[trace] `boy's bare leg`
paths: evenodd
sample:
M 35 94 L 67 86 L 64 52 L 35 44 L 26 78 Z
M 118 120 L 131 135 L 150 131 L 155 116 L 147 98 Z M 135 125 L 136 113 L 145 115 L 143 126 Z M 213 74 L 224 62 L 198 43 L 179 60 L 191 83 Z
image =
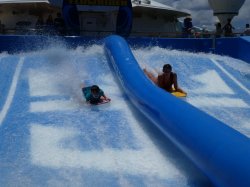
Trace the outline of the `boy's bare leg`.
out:
M 143 70 L 146 75 L 147 75 L 149 79 L 157 85 L 158 84 L 158 80 L 157 79 L 152 73 L 148 71 L 144 68 Z

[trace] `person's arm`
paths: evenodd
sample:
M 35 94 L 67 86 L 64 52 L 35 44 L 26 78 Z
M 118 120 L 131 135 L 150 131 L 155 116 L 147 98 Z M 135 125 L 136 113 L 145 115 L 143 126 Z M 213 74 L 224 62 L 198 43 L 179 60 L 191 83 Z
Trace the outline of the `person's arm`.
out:
M 186 94 L 186 92 L 184 91 L 178 86 L 177 75 L 175 72 L 173 75 L 174 88 L 175 90 Z
M 106 96 L 103 91 L 104 90 L 100 90 L 101 94 L 101 95 L 100 99 L 103 100 L 110 101 L 111 99 Z
M 111 99 L 104 95 L 100 97 L 102 99 L 100 100 L 111 101 Z

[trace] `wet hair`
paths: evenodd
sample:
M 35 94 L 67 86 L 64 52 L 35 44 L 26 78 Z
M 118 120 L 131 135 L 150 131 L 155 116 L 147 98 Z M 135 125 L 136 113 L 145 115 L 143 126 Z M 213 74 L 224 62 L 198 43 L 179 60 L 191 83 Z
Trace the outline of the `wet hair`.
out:
M 102 101 L 100 99 L 100 94 L 99 93 L 100 89 L 97 85 L 93 85 L 92 87 L 91 85 L 91 90 L 92 96 L 90 100 L 90 103 L 93 104 L 97 104 Z
M 165 72 L 168 70 L 172 71 L 172 66 L 169 64 L 165 64 L 163 67 L 162 71 Z
M 91 85 L 91 92 L 99 92 L 100 90 L 100 89 L 97 85 L 93 85 L 92 87 Z

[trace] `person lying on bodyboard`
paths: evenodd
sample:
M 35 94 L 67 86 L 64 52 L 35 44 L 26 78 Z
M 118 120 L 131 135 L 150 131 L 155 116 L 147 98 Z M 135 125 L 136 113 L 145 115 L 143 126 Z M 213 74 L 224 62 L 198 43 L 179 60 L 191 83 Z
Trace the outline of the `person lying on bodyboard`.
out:
M 105 95 L 102 89 L 101 89 L 96 85 L 91 85 L 93 86 L 84 87 L 83 86 L 82 91 L 87 103 L 89 103 L 93 105 L 97 105 L 107 103 L 111 101 L 111 99 L 105 96 Z
M 169 64 L 165 64 L 162 69 L 162 73 L 160 74 L 156 77 L 150 72 L 145 69 L 143 69 L 144 72 L 152 81 L 154 83 L 159 87 L 172 94 L 178 97 L 186 97 L 187 93 L 178 86 L 177 78 L 177 74 L 173 72 L 172 71 L 172 66 Z

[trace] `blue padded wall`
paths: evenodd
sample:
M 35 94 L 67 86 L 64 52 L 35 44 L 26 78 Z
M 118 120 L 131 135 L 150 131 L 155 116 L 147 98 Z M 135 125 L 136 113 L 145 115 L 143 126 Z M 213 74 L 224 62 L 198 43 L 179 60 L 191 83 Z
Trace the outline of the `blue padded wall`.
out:
M 84 45 L 99 44 L 102 42 L 102 38 L 92 37 L 71 37 L 53 36 L 33 35 L 0 35 L 0 44 L 1 42 L 0 48 L 0 52 L 4 52 L 5 51 L 11 53 L 22 52 L 33 51 L 37 50 L 46 49 L 48 46 L 53 45 L 56 43 L 60 45 L 65 45 L 70 48 L 76 48 L 77 46 Z
M 201 52 L 208 53 L 212 52 L 221 55 L 225 55 L 233 57 L 250 63 L 250 53 L 247 51 L 250 51 L 250 36 L 246 37 L 224 38 L 217 38 L 215 42 L 215 48 L 213 48 L 213 39 L 209 38 L 197 38 L 199 39 L 191 38 L 160 38 L 138 37 L 133 37 L 127 38 L 128 43 L 132 46 L 139 47 L 158 46 L 164 48 L 168 48 L 172 49 L 183 50 L 193 52 Z M 41 49 L 51 44 L 51 42 L 61 40 L 69 44 L 69 47 L 76 47 L 80 45 L 98 43 L 102 42 L 102 37 L 99 38 L 95 37 L 67 37 L 53 36 L 31 35 L 19 35 L 21 36 L 14 35 L 12 36 L 0 35 L 0 52 L 5 51 L 11 52 L 15 52 Z
M 250 53 L 247 51 L 250 51 L 250 36 L 246 37 L 242 37 L 224 38 L 216 38 L 214 42 L 212 38 L 196 38 L 198 39 L 192 38 L 156 38 L 138 37 L 134 38 L 132 37 L 127 40 L 128 42 L 131 46 L 140 47 L 159 46 L 159 47 L 172 49 L 183 50 L 193 52 L 216 53 L 214 54 L 224 55 L 239 59 L 247 62 L 250 63 Z
M 249 54 L 250 48 L 250 38 L 248 35 L 248 37 L 230 38 L 221 38 L 216 40 L 216 48 L 215 53 L 217 54 L 230 56 L 247 62 L 250 63 L 250 52 Z

